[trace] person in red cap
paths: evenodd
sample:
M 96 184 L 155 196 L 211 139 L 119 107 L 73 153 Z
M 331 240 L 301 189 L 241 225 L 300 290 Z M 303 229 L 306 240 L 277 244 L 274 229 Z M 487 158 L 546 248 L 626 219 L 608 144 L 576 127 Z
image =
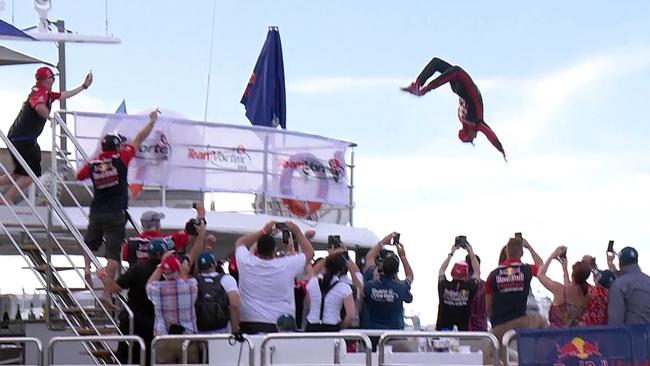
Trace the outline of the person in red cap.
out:
M 82 84 L 71 90 L 52 93 L 51 89 L 57 75 L 49 67 L 39 67 L 35 74 L 36 82 L 11 127 L 7 136 L 23 159 L 38 178 L 41 174 L 41 151 L 37 141 L 44 128 L 46 120 L 50 119 L 50 112 L 52 104 L 55 100 L 64 100 L 76 95 L 90 86 L 94 80 L 91 73 L 87 74 Z M 31 178 L 12 153 L 12 158 L 15 168 L 11 175 L 21 191 L 33 183 Z M 18 191 L 17 187 L 13 186 L 6 192 L 5 197 L 8 203 L 12 204 Z M 0 185 L 6 185 L 11 183 L 10 176 L 4 175 L 0 179 Z M 0 204 L 5 204 L 1 200 Z
M 154 324 L 154 336 L 166 335 L 197 334 L 197 322 L 195 306 L 198 296 L 198 283 L 196 278 L 190 275 L 189 270 L 196 261 L 198 256 L 204 250 L 205 240 L 205 222 L 200 220 L 196 227 L 197 235 L 188 257 L 188 266 L 182 266 L 180 261 L 176 257 L 174 251 L 169 251 L 164 255 L 158 268 L 152 273 L 147 282 L 146 289 L 147 296 L 154 306 L 155 319 Z M 163 341 L 156 356 L 155 363 L 173 363 L 178 364 L 182 361 L 181 354 L 182 341 Z M 189 363 L 199 363 L 199 351 L 196 343 L 191 343 L 189 351 Z M 160 280 L 162 275 L 165 280 Z
M 476 257 L 471 246 L 465 241 L 462 245 L 468 252 L 474 270 L 470 278 L 468 264 L 464 261 L 455 263 L 451 271 L 452 282 L 448 280 L 445 274 L 451 259 L 456 251 L 462 246 L 458 243 L 453 245 L 451 250 L 442 264 L 439 271 L 438 290 L 439 299 L 437 320 L 436 325 L 436 330 L 451 330 L 455 328 L 462 331 L 467 331 L 469 327 L 471 305 L 478 288 L 480 273 L 480 268 Z

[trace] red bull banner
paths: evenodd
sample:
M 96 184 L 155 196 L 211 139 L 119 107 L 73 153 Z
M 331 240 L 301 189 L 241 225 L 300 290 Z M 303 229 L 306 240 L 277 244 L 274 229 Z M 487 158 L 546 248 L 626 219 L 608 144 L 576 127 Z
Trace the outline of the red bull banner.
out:
M 149 136 L 138 148 L 135 161 L 129 165 L 129 183 L 164 187 L 171 189 L 182 189 L 215 192 L 265 193 L 269 196 L 344 205 L 349 202 L 349 188 L 345 158 L 346 151 L 351 143 L 323 137 L 276 129 L 201 122 L 169 117 L 162 113 Z M 148 116 L 114 114 L 75 113 L 75 134 L 83 150 L 89 155 L 98 154 L 101 137 L 109 133 L 116 133 L 125 137 L 128 143 L 148 121 Z M 83 157 L 78 154 L 77 163 L 83 163 Z
M 565 366 L 649 366 L 648 355 L 646 328 L 640 334 L 625 327 L 588 327 L 586 328 L 552 329 L 542 330 L 518 330 L 518 343 L 519 365 L 527 366 L 540 365 Z M 639 339 L 646 341 L 639 343 Z

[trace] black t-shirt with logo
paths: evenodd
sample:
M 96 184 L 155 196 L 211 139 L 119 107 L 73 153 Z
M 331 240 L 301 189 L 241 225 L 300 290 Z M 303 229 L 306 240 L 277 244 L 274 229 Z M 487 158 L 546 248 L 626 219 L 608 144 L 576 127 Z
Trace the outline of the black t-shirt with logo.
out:
M 486 283 L 486 294 L 492 295 L 492 315 L 490 319 L 492 326 L 498 325 L 523 316 L 526 314 L 528 295 L 530 291 L 530 283 L 532 279 L 537 273 L 537 266 L 533 265 L 523 264 L 516 260 L 508 260 L 491 272 Z
M 128 185 L 127 181 L 128 167 L 129 163 L 135 155 L 135 146 L 126 144 L 120 151 L 104 151 L 96 158 L 91 161 L 82 168 L 77 175 L 77 179 L 84 179 L 89 178 L 93 181 L 94 195 L 90 207 L 91 214 L 110 213 L 118 213 L 125 210 L 128 205 Z
M 123 274 L 118 278 L 117 283 L 122 289 L 128 289 L 128 302 L 129 307 L 137 317 L 148 317 L 152 319 L 154 318 L 154 306 L 148 298 L 146 292 L 146 285 L 149 278 L 156 269 L 158 262 L 148 261 L 144 263 L 132 266 Z
M 465 281 L 454 280 L 450 281 L 443 277 L 438 281 L 438 293 L 439 297 L 438 316 L 436 324 L 436 330 L 448 329 L 451 330 L 455 326 L 462 331 L 467 331 L 469 324 L 471 305 L 478 288 L 478 283 L 476 279 L 472 279 Z

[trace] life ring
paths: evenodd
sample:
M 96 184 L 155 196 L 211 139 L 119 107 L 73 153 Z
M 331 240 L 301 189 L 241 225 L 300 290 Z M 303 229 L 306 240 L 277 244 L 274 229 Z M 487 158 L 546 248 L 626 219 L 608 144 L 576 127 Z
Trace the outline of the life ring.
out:
M 299 162 L 309 166 L 319 180 L 317 198 L 321 199 L 325 201 L 328 195 L 329 185 L 326 172 L 320 160 L 310 153 L 299 153 L 289 157 L 287 165 L 283 169 L 280 178 L 280 193 L 284 196 L 293 196 L 293 191 L 291 185 L 294 170 L 296 170 L 301 164 L 290 164 L 293 162 Z M 282 202 L 289 210 L 292 214 L 298 217 L 306 217 L 315 214 L 322 206 L 322 202 L 310 201 L 302 201 L 283 197 Z M 314 169 L 311 167 L 318 167 L 319 165 L 324 169 Z
M 311 216 L 317 212 L 321 208 L 322 204 L 320 202 L 306 201 L 302 201 L 283 198 L 282 202 L 289 210 L 292 214 L 298 217 L 304 217 Z

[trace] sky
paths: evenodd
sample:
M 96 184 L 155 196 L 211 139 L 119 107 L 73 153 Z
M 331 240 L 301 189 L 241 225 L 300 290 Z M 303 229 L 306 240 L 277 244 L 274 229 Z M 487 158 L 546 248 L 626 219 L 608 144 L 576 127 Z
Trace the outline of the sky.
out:
M 68 86 L 78 85 L 90 67 L 96 80 L 88 91 L 68 102 L 68 109 L 111 113 L 124 97 L 131 112 L 157 105 L 177 111 L 191 119 L 203 119 L 208 65 L 212 68 L 207 120 L 248 126 L 240 98 L 271 24 L 279 27 L 282 40 L 287 88 L 287 129 L 355 141 L 355 226 L 368 227 L 381 237 L 393 230 L 400 232 L 415 273 L 413 305 L 407 309 L 430 323 L 435 321 L 437 298 L 434 278 L 456 235 L 465 235 L 482 259 L 483 278 L 496 266 L 499 250 L 515 232 L 522 232 L 545 260 L 557 245 L 568 245 L 570 262 L 590 252 L 603 267 L 607 240 L 615 240 L 617 249 L 629 244 L 639 249 L 642 268 L 650 269 L 650 239 L 648 235 L 650 149 L 646 142 L 650 129 L 645 109 L 650 91 L 650 2 L 640 0 L 621 3 L 606 1 L 485 2 L 383 1 L 217 1 L 213 57 L 209 60 L 212 1 L 108 1 L 108 14 L 103 0 L 54 0 L 49 19 L 65 19 L 68 28 L 83 34 L 104 34 L 107 17 L 109 33 L 121 38 L 121 45 L 67 45 Z M 507 164 L 482 135 L 477 138 L 474 146 L 458 141 L 457 98 L 446 85 L 420 98 L 400 92 L 434 55 L 468 70 L 482 92 L 486 120 L 497 134 L 508 154 Z M 31 86 L 34 66 L 0 67 L 0 127 L 6 132 Z M 57 53 L 53 43 L 3 42 L 5 46 L 55 63 Z M 28 1 L 16 1 L 13 23 L 21 29 L 35 24 L 37 18 Z M 12 2 L 7 0 L 0 18 L 12 22 Z M 559 266 L 554 263 L 550 276 L 560 279 Z

